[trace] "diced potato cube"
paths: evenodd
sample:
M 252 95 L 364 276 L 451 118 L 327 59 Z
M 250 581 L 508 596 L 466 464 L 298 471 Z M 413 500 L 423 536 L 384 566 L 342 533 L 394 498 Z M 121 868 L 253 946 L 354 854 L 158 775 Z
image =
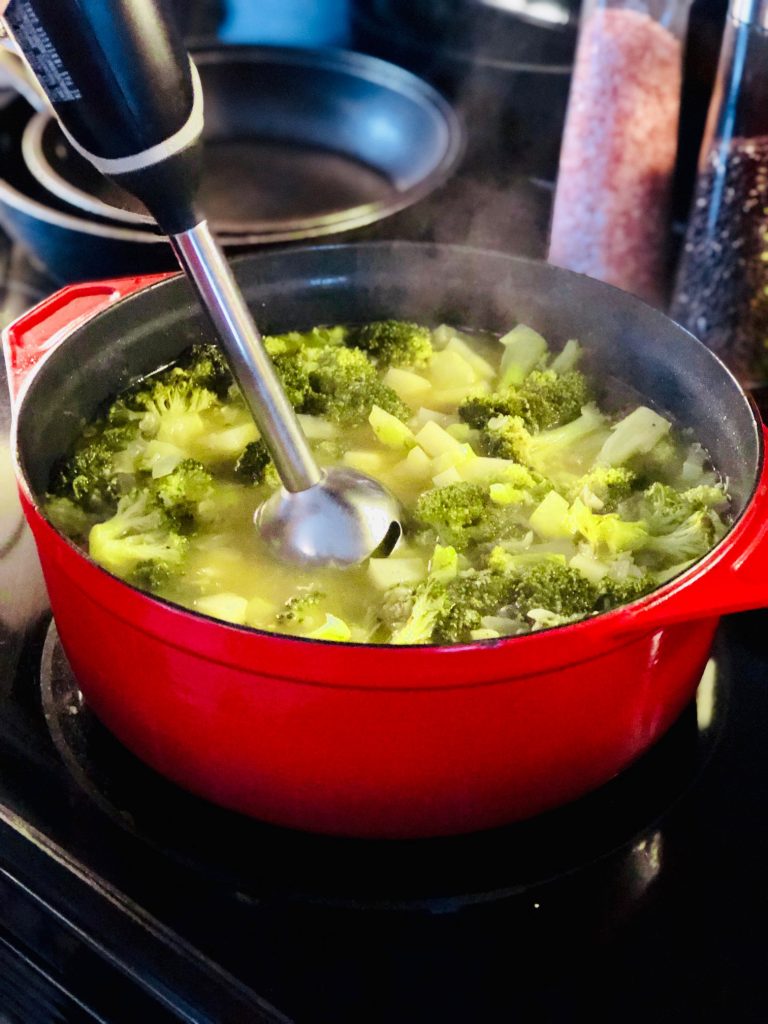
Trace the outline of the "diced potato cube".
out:
M 572 537 L 575 531 L 570 521 L 569 511 L 570 507 L 567 501 L 555 491 L 550 491 L 537 507 L 531 514 L 529 521 L 530 525 L 539 536 L 548 539 Z
M 384 445 L 391 448 L 408 450 L 417 444 L 415 436 L 408 426 L 393 415 L 378 406 L 374 405 L 369 416 L 369 422 L 378 440 Z
M 411 371 L 396 367 L 390 367 L 383 378 L 383 383 L 393 389 L 403 401 L 411 405 L 418 405 L 430 392 L 432 385 L 426 378 Z
M 432 345 L 435 350 L 443 350 L 448 344 L 458 333 L 456 329 L 446 324 L 442 324 L 432 330 L 431 335 Z
M 313 415 L 303 414 L 298 414 L 298 419 L 306 436 L 310 440 L 326 440 L 335 438 L 339 435 L 339 431 L 336 425 L 321 417 Z
M 421 429 L 427 422 L 435 422 L 443 426 L 451 425 L 455 418 L 450 415 L 440 411 L 425 407 L 420 407 L 410 422 L 411 427 L 415 431 Z
M 377 451 L 361 450 L 351 450 L 344 453 L 342 460 L 344 464 L 374 477 L 382 476 L 391 466 L 391 456 L 387 453 Z
M 469 482 L 488 486 L 493 483 L 504 483 L 506 479 L 515 473 L 514 463 L 501 458 L 479 456 L 474 459 L 463 462 L 459 468 L 462 479 Z
M 383 591 L 399 584 L 415 584 L 425 578 L 427 570 L 424 560 L 420 558 L 408 557 L 406 558 L 370 558 L 368 566 L 368 575 L 371 582 L 376 588 Z
M 466 359 L 457 352 L 447 349 L 434 355 L 429 368 L 430 377 L 438 391 L 463 385 L 470 385 L 478 381 L 478 376 L 473 367 Z
M 236 624 L 244 624 L 249 601 L 246 598 L 234 593 L 219 593 L 198 598 L 195 602 L 195 609 L 204 614 Z
M 438 474 L 453 466 L 457 467 L 469 459 L 477 457 L 470 445 L 466 444 L 461 444 L 458 448 L 453 448 L 443 453 L 432 460 L 432 474 Z
M 486 394 L 490 393 L 491 388 L 487 381 L 478 381 L 470 385 L 463 385 L 445 390 L 434 390 L 429 398 L 433 405 L 441 409 L 454 409 L 466 398 L 473 395 Z
M 455 467 L 451 467 L 433 476 L 432 480 L 435 487 L 441 487 L 456 483 L 461 483 L 462 479 Z
M 446 351 L 456 352 L 466 360 L 479 378 L 487 380 L 493 380 L 496 375 L 496 369 L 485 359 L 476 352 L 463 340 L 460 337 L 455 335 L 446 346 Z
M 401 479 L 410 480 L 415 483 L 430 480 L 433 473 L 432 461 L 422 448 L 417 446 L 412 448 L 406 457 L 394 467 L 393 472 Z
M 428 421 L 415 436 L 415 440 L 426 452 L 430 456 L 434 458 L 450 450 L 460 448 L 461 444 L 436 422 Z
M 322 625 L 306 634 L 309 638 L 341 642 L 349 641 L 351 638 L 351 631 L 348 625 L 341 619 L 327 612 L 325 621 Z
M 257 628 L 264 628 L 274 621 L 275 615 L 277 610 L 274 604 L 262 597 L 256 596 L 247 603 L 244 619 L 244 624 Z

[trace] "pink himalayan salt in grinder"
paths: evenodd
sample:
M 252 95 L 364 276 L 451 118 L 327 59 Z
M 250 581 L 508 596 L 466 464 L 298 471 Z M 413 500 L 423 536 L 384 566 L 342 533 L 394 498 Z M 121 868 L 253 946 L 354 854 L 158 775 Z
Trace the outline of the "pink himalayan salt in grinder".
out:
M 555 264 L 600 279 L 660 305 L 664 300 L 670 194 L 677 147 L 683 47 L 690 0 L 585 0 L 560 160 L 551 231 L 549 261 Z

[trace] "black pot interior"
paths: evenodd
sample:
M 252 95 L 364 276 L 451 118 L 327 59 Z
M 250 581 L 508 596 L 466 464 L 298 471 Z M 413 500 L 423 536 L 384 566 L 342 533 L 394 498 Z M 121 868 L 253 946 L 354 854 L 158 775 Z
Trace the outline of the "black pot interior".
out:
M 532 325 L 557 348 L 570 338 L 578 338 L 588 353 L 587 368 L 599 376 L 621 380 L 682 426 L 691 428 L 729 482 L 735 516 L 745 508 L 754 487 L 762 457 L 760 426 L 748 400 L 734 379 L 710 351 L 668 318 L 625 293 L 585 277 L 543 264 L 495 253 L 453 247 L 385 242 L 356 245 L 306 248 L 243 257 L 234 262 L 236 274 L 263 332 L 305 328 L 316 324 L 398 317 L 503 332 L 519 321 Z M 178 277 L 133 295 L 76 330 L 39 368 L 20 410 L 18 436 L 20 463 L 37 498 L 45 492 L 52 463 L 65 450 L 102 402 L 132 379 L 171 361 L 189 344 L 211 335 L 187 283 Z

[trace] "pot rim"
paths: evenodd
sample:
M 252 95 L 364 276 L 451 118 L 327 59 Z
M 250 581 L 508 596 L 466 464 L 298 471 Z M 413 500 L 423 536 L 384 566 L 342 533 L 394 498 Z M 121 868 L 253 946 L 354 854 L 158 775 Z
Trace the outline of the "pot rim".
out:
M 589 629 L 599 628 L 598 624 L 617 625 L 630 613 L 661 604 L 666 606 L 675 595 L 723 559 L 739 540 L 740 529 L 752 512 L 761 478 L 765 476 L 766 440 L 759 413 L 754 402 L 737 383 L 730 370 L 715 356 L 723 373 L 730 377 L 747 400 L 757 434 L 758 458 L 755 476 L 743 507 L 722 538 L 709 552 L 678 575 L 642 597 L 605 612 L 596 613 L 574 622 L 547 627 L 523 634 L 446 645 L 434 644 L 395 645 L 382 643 L 341 642 L 279 633 L 229 622 L 181 605 L 143 590 L 116 576 L 93 560 L 90 555 L 58 530 L 44 513 L 43 507 L 33 493 L 21 466 L 18 439 L 18 414 L 41 365 L 60 347 L 57 343 L 28 374 L 18 395 L 13 420 L 11 437 L 15 476 L 29 503 L 49 529 L 91 567 L 137 595 L 175 613 L 202 620 L 214 626 L 235 630 L 243 637 L 256 637 L 277 639 L 285 644 L 314 645 L 352 651 L 448 652 L 506 648 L 513 642 L 530 644 L 540 637 L 562 636 L 566 630 L 569 636 L 583 638 Z M 475 247 L 445 244 L 382 241 L 363 243 L 366 248 L 400 246 L 416 249 L 448 248 L 469 253 L 487 253 L 491 251 Z M 123 296 L 109 308 L 97 312 L 85 322 L 92 323 L 134 296 L 163 284 L 182 275 L 167 275 Z M 357 248 L 361 243 L 341 244 L 304 247 L 315 251 Z M 503 253 L 496 253 L 536 266 L 540 261 Z M 647 629 L 658 628 L 659 623 L 647 623 Z M 69 333 L 61 341 L 66 344 Z M 689 335 L 698 345 L 702 343 Z

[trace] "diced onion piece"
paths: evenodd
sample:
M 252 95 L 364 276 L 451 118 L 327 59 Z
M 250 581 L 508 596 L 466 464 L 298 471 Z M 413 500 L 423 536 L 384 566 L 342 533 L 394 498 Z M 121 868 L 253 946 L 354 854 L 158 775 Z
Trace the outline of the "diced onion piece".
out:
M 198 598 L 195 602 L 195 609 L 204 614 L 236 624 L 244 624 L 249 603 L 246 598 L 234 593 L 219 593 Z
M 415 440 L 426 452 L 430 456 L 434 458 L 449 450 L 461 448 L 461 444 L 436 422 L 428 421 L 415 436 Z
M 483 628 L 475 629 L 470 631 L 470 638 L 475 641 L 480 640 L 485 640 L 498 638 L 502 635 L 493 629 Z
M 371 582 L 377 589 L 384 591 L 398 584 L 415 584 L 420 582 L 425 578 L 427 570 L 424 560 L 420 558 L 370 558 L 368 565 L 368 576 Z

